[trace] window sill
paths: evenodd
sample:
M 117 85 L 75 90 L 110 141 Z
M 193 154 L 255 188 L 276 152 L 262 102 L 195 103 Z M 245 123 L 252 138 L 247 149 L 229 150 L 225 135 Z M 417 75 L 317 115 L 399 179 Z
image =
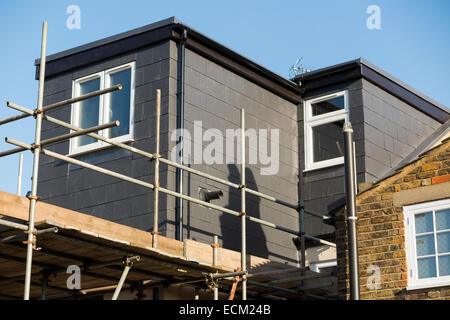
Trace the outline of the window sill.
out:
M 343 165 L 344 163 L 344 157 L 342 157 L 340 158 L 328 160 L 321 162 L 315 163 L 306 167 L 303 171 L 304 172 L 309 172 L 318 170 L 323 169 L 329 168 L 335 166 Z
M 450 286 L 450 278 L 449 280 L 445 280 L 437 282 L 432 283 L 428 283 L 418 284 L 408 285 L 406 288 L 407 291 L 411 291 L 423 289 L 430 289 L 438 287 L 446 287 Z M 432 281 L 433 281 L 433 279 L 429 279 Z
M 98 146 L 98 145 L 91 148 L 80 151 L 76 151 L 68 154 L 65 156 L 70 157 L 76 157 L 85 155 L 96 152 L 105 150 L 116 146 L 105 142 L 103 145 Z M 118 142 L 126 144 L 131 143 L 135 141 L 134 138 L 128 137 L 130 138 L 124 138 L 120 137 L 116 139 L 113 141 Z

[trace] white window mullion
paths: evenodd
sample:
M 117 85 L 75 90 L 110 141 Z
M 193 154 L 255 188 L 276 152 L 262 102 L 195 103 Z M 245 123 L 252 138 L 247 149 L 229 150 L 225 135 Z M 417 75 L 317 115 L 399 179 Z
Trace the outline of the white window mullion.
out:
M 433 234 L 435 249 L 435 254 L 436 268 L 436 272 L 438 279 L 440 275 L 439 273 L 439 269 L 438 252 L 437 235 L 436 230 L 437 232 L 436 223 L 435 211 L 434 209 L 432 213 L 433 221 Z
M 104 122 L 105 123 L 109 122 L 108 118 L 110 101 L 111 93 L 110 93 L 103 95 L 103 110 L 102 108 L 103 113 L 102 117 Z M 110 87 L 110 77 L 108 72 L 105 72 L 104 77 L 104 82 L 105 88 Z M 107 135 L 108 129 L 104 129 L 103 131 L 102 129 L 102 136 L 109 138 Z
M 105 122 L 104 110 L 105 106 L 105 96 L 109 94 L 100 95 L 100 100 L 99 117 L 101 124 L 104 124 Z M 102 89 L 109 87 L 105 85 L 105 72 L 102 72 L 101 75 L 101 89 Z M 104 136 L 104 130 L 102 130 L 98 132 L 99 135 Z M 106 145 L 105 144 L 105 142 L 101 141 L 99 141 L 100 146 Z
M 415 280 L 418 280 L 419 274 L 418 270 L 417 253 L 417 244 L 415 232 L 416 227 L 415 226 L 415 216 L 414 214 L 410 214 L 412 222 L 410 232 L 411 237 L 410 238 L 413 255 L 410 259 L 413 265 L 414 277 Z
M 76 109 L 76 104 L 72 104 L 71 108 L 71 112 L 70 123 L 76 125 L 78 122 L 78 113 Z M 72 81 L 72 97 L 75 97 L 79 95 L 78 85 L 77 85 L 76 81 Z M 77 140 L 73 138 L 69 140 L 69 154 L 70 154 L 74 153 L 76 141 Z M 70 134 L 74 131 L 70 130 Z

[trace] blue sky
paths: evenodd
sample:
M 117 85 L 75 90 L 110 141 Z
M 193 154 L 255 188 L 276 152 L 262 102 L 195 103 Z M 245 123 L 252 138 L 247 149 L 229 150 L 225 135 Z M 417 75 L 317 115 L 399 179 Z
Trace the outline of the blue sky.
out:
M 42 22 L 47 21 L 49 25 L 47 53 L 51 54 L 174 16 L 193 28 L 284 77 L 289 77 L 289 68 L 298 58 L 303 57 L 304 66 L 310 69 L 317 69 L 357 58 L 362 57 L 444 105 L 450 106 L 450 1 L 444 0 L 419 1 L 407 0 L 385 1 L 378 0 L 304 1 L 229 0 L 225 1 L 165 1 L 69 0 L 12 1 L 2 0 L 0 4 L 0 24 L 2 47 L 0 54 L 0 119 L 18 113 L 6 107 L 6 101 L 11 101 L 34 109 L 36 103 L 38 82 L 34 78 L 35 73 L 34 60 L 39 57 Z M 34 122 L 32 118 L 0 127 L 0 150 L 6 150 L 12 147 L 3 142 L 3 137 L 8 136 L 30 143 L 34 138 Z M 17 184 L 18 154 L 0 159 L 0 190 L 15 193 Z M 370 30 L 365 26 L 369 15 L 365 12 L 369 5 L 378 5 L 381 11 L 381 30 Z M 70 5 L 78 5 L 81 10 L 81 28 L 71 30 L 66 27 L 66 20 L 71 16 L 65 12 Z M 24 160 L 23 194 L 31 188 L 32 153 L 26 151 Z

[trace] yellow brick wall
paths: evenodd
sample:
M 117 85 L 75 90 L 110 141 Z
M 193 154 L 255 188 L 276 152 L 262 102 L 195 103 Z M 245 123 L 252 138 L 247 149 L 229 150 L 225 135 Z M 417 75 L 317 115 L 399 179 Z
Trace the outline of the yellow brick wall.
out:
M 408 165 L 395 175 L 384 180 L 374 187 L 357 195 L 358 239 L 359 269 L 360 281 L 360 299 L 367 299 L 446 299 L 450 300 L 450 287 L 425 289 L 410 291 L 406 291 L 408 273 L 407 275 L 404 220 L 402 206 L 394 206 L 392 198 L 395 192 L 448 181 L 450 176 L 450 140 L 447 139 L 440 145 L 429 151 L 418 160 Z M 341 208 L 336 215 L 338 274 L 339 295 L 340 299 L 349 299 L 349 288 L 346 213 L 345 208 Z M 367 279 L 374 274 L 366 272 L 370 265 L 379 266 L 381 282 L 379 288 L 368 288 Z

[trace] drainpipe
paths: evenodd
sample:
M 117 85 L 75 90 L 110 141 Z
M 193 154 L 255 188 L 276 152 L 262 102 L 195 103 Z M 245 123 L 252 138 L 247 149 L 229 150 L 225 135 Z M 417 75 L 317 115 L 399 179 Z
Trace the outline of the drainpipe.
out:
M 355 169 L 353 135 L 353 130 L 350 122 L 346 122 L 343 127 L 345 154 L 346 199 L 347 207 L 347 218 L 348 238 L 349 258 L 350 280 L 350 296 L 351 300 L 359 300 L 360 296 L 359 291 L 359 275 L 358 256 L 357 233 L 356 199 L 355 186 Z
M 183 165 L 184 159 L 184 112 L 184 107 L 185 77 L 185 45 L 187 38 L 187 31 L 188 30 L 184 29 L 180 40 L 179 53 L 179 60 L 178 79 L 179 83 L 177 95 L 178 101 L 178 106 L 177 129 L 179 129 L 180 134 L 179 141 L 177 141 L 178 145 L 181 145 L 178 162 Z M 176 233 L 175 238 L 180 241 L 183 241 L 183 198 L 176 198 L 176 216 L 178 220 Z M 177 192 L 183 193 L 183 170 L 177 167 L 176 172 L 176 176 Z

